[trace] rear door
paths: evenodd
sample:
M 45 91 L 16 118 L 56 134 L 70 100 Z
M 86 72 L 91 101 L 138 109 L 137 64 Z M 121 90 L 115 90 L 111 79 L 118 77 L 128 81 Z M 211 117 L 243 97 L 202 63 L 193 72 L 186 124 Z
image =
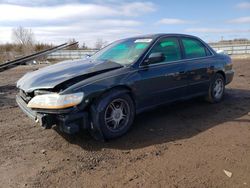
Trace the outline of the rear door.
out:
M 150 56 L 150 54 L 158 52 L 163 53 L 165 57 L 164 61 L 140 67 L 138 72 L 139 78 L 136 84 L 137 91 L 139 95 L 140 106 L 150 106 L 164 103 L 179 99 L 186 95 L 187 80 L 186 67 L 186 63 L 182 59 L 182 55 L 181 50 L 178 39 L 173 37 L 167 37 L 159 40 L 152 48 L 149 52 L 146 58 Z
M 201 94 L 206 93 L 209 87 L 210 79 L 210 73 L 212 68 L 211 65 L 212 58 L 212 54 L 209 50 L 202 42 L 195 38 L 188 38 L 183 37 L 185 38 L 181 38 L 181 41 L 185 60 L 187 64 L 188 84 L 187 92 L 187 96 L 197 95 Z

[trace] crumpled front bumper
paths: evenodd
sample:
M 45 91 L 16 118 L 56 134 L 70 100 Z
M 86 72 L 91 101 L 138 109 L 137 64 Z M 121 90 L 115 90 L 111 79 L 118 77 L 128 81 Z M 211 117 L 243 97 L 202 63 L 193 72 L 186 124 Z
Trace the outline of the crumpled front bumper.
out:
M 40 113 L 35 111 L 30 108 L 28 108 L 26 103 L 18 94 L 16 97 L 16 101 L 18 105 L 26 115 L 37 123 L 39 123 L 42 127 L 46 128 L 50 128 L 54 125 L 60 126 L 59 127 L 59 129 L 64 132 L 69 134 L 73 134 L 78 132 L 82 129 L 84 129 L 88 128 L 89 124 L 88 117 L 88 113 L 86 112 L 81 112 L 61 113 L 52 113 L 54 114 L 46 113 Z

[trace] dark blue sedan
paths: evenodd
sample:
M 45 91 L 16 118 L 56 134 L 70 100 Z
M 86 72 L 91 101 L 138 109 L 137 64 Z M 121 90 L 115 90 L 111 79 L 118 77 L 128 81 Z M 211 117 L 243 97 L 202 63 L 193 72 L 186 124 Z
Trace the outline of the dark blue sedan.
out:
M 83 60 L 71 61 L 62 62 L 51 66 L 46 67 L 25 75 L 18 81 L 17 86 L 20 91 L 17 97 L 17 103 L 26 114 L 44 127 L 49 128 L 53 125 L 59 126 L 61 130 L 67 133 L 74 133 L 87 128 L 95 138 L 109 139 L 117 137 L 122 135 L 128 131 L 132 124 L 136 114 L 156 106 L 179 100 L 187 99 L 199 96 L 204 96 L 210 103 L 216 103 L 222 100 L 225 89 L 225 85 L 232 81 L 234 73 L 232 69 L 232 62 L 229 56 L 217 53 L 208 45 L 200 39 L 194 36 L 179 34 L 156 34 L 136 37 L 120 40 L 113 43 L 102 49 L 91 57 Z

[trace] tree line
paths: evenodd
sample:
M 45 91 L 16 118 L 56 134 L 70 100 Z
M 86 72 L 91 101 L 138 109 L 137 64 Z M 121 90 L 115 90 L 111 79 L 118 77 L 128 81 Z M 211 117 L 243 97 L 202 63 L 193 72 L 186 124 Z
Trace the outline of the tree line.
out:
M 10 43 L 0 44 L 0 63 L 3 62 L 15 59 L 16 58 L 34 53 L 40 51 L 50 48 L 55 46 L 56 45 L 40 42 L 36 42 L 34 32 L 30 29 L 19 26 L 21 27 L 13 28 L 12 31 L 12 42 Z M 73 50 L 81 50 L 96 49 L 100 49 L 107 45 L 107 42 L 102 40 L 103 39 L 97 39 L 93 49 L 91 48 L 86 45 L 86 43 L 78 44 L 78 43 L 66 49 Z M 77 41 L 73 38 L 72 39 L 68 39 L 68 43 L 73 43 Z

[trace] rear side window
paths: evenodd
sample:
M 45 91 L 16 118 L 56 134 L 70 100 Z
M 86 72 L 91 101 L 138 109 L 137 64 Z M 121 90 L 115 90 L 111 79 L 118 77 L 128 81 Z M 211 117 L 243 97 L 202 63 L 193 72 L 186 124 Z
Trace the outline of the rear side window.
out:
M 195 58 L 204 57 L 208 55 L 206 54 L 210 54 L 209 53 L 205 46 L 199 41 L 195 39 L 186 38 L 182 38 L 184 39 L 181 39 L 183 44 L 184 49 L 185 57 L 189 59 L 190 58 Z

